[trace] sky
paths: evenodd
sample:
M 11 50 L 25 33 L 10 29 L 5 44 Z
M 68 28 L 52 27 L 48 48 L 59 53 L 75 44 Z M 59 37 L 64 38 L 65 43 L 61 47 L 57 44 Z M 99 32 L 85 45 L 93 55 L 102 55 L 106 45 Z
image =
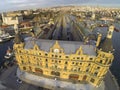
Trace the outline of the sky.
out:
M 120 7 L 120 0 L 0 0 L 0 12 L 4 12 L 13 10 L 26 9 L 38 8 L 41 7 L 39 8 L 43 7 L 41 8 L 48 7 L 60 6 L 64 5 L 62 6 L 69 5 L 95 5 L 102 6 L 100 5 L 105 6 Z

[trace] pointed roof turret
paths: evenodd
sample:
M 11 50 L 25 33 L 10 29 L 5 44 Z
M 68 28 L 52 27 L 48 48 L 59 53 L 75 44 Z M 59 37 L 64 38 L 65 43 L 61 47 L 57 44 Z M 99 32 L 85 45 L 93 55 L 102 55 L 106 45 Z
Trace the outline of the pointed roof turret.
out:
M 24 41 L 19 32 L 15 34 L 14 44 L 15 42 L 15 44 L 19 44 L 23 42 Z
M 102 43 L 101 41 L 100 49 L 101 47 L 102 51 L 107 52 L 112 52 L 114 50 L 112 42 L 112 38 L 114 29 L 114 26 L 112 24 L 109 28 L 109 30 L 107 34 L 107 36 L 103 41 Z

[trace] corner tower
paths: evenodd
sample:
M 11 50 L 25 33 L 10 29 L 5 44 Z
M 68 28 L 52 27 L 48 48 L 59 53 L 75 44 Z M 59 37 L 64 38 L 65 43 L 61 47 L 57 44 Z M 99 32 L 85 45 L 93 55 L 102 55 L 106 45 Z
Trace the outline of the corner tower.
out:
M 97 62 L 99 67 L 100 67 L 101 71 L 102 72 L 99 72 L 98 78 L 99 76 L 98 81 L 99 79 L 98 86 L 100 82 L 101 84 L 101 82 L 105 77 L 106 73 L 109 71 L 109 67 L 110 67 L 114 58 L 113 54 L 114 48 L 113 50 L 112 39 L 114 28 L 114 27 L 112 24 L 110 27 L 109 25 L 109 29 L 106 37 L 103 41 L 101 41 L 97 49 L 97 55 L 95 63 L 96 62 Z

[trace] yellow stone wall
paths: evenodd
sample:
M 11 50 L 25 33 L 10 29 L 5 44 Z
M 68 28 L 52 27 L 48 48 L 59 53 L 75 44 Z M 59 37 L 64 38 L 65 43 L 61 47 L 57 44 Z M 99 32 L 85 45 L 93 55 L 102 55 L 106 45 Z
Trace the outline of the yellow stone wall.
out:
M 57 77 L 62 79 L 65 80 L 77 81 L 79 82 L 86 81 L 94 85 L 95 86 L 99 86 L 101 82 L 105 76 L 113 60 L 113 55 L 112 53 L 108 53 L 104 52 L 101 50 L 96 50 L 97 54 L 96 56 L 92 56 L 86 55 L 83 53 L 82 47 L 79 48 L 76 52 L 77 53 L 67 55 L 64 53 L 64 49 L 60 47 L 59 43 L 56 40 L 56 43 L 51 47 L 49 52 L 46 52 L 42 50 L 35 44 L 33 48 L 34 49 L 24 49 L 24 43 L 18 44 L 14 44 L 14 47 L 16 59 L 18 63 L 20 69 L 25 71 L 30 72 L 41 75 L 46 76 L 53 77 L 53 78 Z

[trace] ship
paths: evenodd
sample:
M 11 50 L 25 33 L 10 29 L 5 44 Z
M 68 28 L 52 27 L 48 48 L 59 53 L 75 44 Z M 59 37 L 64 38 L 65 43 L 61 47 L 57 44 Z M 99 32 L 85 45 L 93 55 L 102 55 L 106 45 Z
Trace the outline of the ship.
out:
M 113 61 L 114 57 L 113 52 L 114 54 L 114 49 L 112 43 L 112 37 L 114 30 L 114 26 L 112 25 L 111 24 L 108 28 L 108 32 L 105 38 L 103 40 L 102 38 L 102 34 L 95 35 L 83 25 L 73 16 L 65 13 L 66 14 L 60 14 L 54 23 L 53 28 L 47 29 L 47 33 L 41 32 L 40 36 L 36 38 L 34 37 L 29 37 L 25 39 L 22 38 L 20 32 L 16 33 L 15 39 L 14 42 L 14 46 L 15 56 L 18 64 L 17 75 L 21 80 L 26 82 L 37 86 L 55 90 L 119 90 L 119 87 L 109 69 Z
M 14 39 L 14 35 L 10 35 L 10 34 L 5 32 L 5 31 L 0 30 L 0 43 L 8 41 L 12 39 L 13 37 Z

